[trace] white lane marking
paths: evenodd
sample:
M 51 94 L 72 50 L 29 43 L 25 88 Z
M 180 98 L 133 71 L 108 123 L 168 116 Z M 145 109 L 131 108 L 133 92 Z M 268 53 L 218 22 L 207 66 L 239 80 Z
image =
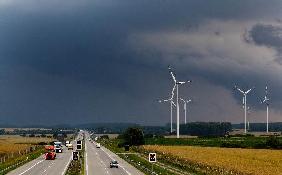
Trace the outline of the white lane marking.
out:
M 23 172 L 18 175 L 22 175 L 30 170 L 40 163 L 44 161 L 45 160 L 41 160 L 39 161 L 29 168 Z
M 71 153 L 69 160 L 64 169 L 61 175 L 64 175 L 65 174 L 68 167 L 72 159 L 72 155 Z
M 110 159 L 114 160 L 110 154 L 108 153 L 101 147 L 101 150 L 107 154 L 110 158 Z M 122 165 L 118 165 L 129 175 L 131 175 L 131 173 L 126 170 Z
M 104 164 L 105 168 L 104 168 L 107 174 L 110 174 L 108 170 L 107 171 L 107 166 L 102 159 L 101 159 L 99 154 L 98 153 L 97 151 L 96 153 L 95 146 L 94 148 L 92 144 L 91 147 L 95 152 L 95 153 L 100 161 L 100 163 L 103 167 Z

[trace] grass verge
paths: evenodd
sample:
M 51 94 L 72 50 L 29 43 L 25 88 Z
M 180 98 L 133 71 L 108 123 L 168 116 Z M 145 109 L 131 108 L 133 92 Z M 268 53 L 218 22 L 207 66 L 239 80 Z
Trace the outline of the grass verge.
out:
M 119 157 L 123 159 L 136 168 L 142 172 L 147 175 L 157 174 L 166 175 L 176 175 L 183 174 L 171 169 L 170 169 L 166 166 L 164 166 L 158 163 L 150 163 L 147 158 L 145 158 L 138 154 L 132 149 L 129 150 L 131 151 L 125 152 L 129 154 L 118 154 L 121 153 L 125 153 L 124 149 L 118 147 L 118 140 L 116 139 L 112 139 L 110 140 L 100 140 L 99 142 L 105 147 L 118 155 Z
M 18 157 L 14 159 L 11 159 L 1 164 L 0 165 L 0 174 L 6 174 L 11 171 L 30 161 L 35 159 L 42 155 L 44 153 L 44 149 L 43 147 L 39 147 L 34 151 L 29 153 Z

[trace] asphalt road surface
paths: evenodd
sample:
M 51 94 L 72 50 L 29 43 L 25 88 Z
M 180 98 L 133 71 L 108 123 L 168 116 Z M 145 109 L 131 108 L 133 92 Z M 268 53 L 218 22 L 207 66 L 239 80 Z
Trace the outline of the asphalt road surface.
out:
M 144 174 L 134 167 L 122 159 L 118 157 L 118 156 L 107 149 L 105 147 L 97 148 L 96 147 L 95 143 L 92 142 L 88 140 L 89 136 L 86 132 L 85 147 L 86 152 L 85 154 L 86 158 L 85 167 L 86 171 L 86 175 L 144 175 Z M 110 161 L 112 160 L 117 160 L 119 164 L 119 168 L 110 168 Z
M 72 154 L 72 150 L 67 150 L 66 146 L 65 148 L 64 146 L 63 153 L 56 153 L 56 159 L 54 160 L 45 160 L 43 155 L 36 159 L 32 161 L 27 163 L 20 167 L 7 174 L 10 175 L 63 175 L 65 172 L 70 161 Z

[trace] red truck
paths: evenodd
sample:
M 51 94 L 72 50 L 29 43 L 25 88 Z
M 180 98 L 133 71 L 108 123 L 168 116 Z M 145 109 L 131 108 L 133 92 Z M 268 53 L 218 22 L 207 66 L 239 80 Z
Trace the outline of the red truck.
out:
M 55 146 L 51 145 L 46 145 L 45 148 L 45 160 L 54 160 L 56 157 Z

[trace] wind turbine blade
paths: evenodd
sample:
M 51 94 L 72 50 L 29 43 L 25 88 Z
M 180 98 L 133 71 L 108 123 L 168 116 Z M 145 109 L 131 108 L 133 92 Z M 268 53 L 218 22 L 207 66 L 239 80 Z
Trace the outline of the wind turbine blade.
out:
M 171 75 L 174 82 L 176 83 L 176 79 L 175 75 L 172 70 L 170 66 L 168 66 L 169 71 Z
M 170 100 L 173 100 L 174 96 L 174 92 L 176 87 L 176 84 L 174 84 L 171 94 L 171 96 Z
M 245 103 L 245 98 L 243 97 L 242 102 L 243 106 Z
M 176 83 L 176 78 L 173 72 L 171 71 L 170 73 L 174 82 Z
M 245 94 L 244 91 L 243 91 L 239 88 L 237 86 L 233 87 L 243 94 Z
M 245 94 L 248 94 L 253 88 L 250 89 L 245 92 Z
M 187 82 L 177 82 L 177 84 L 185 84 Z
M 176 108 L 176 104 L 172 101 L 171 102 Z
M 263 104 L 265 100 L 261 98 L 259 98 L 259 99 L 261 103 L 262 104 Z
M 265 90 L 265 96 L 268 96 L 268 87 L 266 85 Z

